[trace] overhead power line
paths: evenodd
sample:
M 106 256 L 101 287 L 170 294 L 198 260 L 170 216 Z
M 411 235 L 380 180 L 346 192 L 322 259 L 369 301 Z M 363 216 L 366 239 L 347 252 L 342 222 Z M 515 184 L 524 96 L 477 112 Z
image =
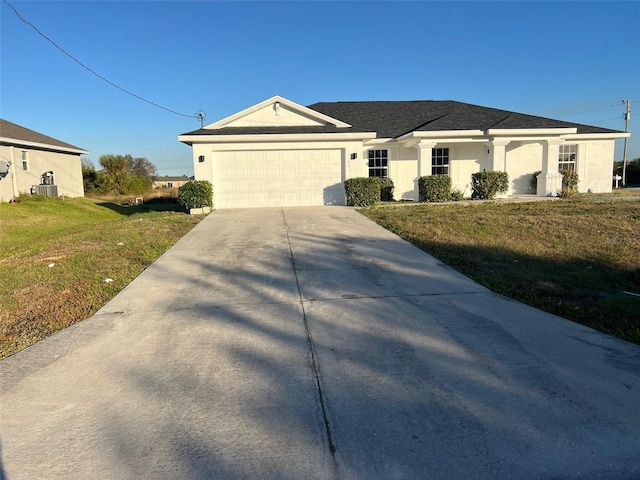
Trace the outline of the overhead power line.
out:
M 127 94 L 135 98 L 171 113 L 188 118 L 197 118 L 201 120 L 201 111 L 195 114 L 189 115 L 181 113 L 158 104 L 121 87 L 98 73 L 89 67 L 65 50 L 54 41 L 42 32 L 34 25 L 22 16 L 14 6 L 7 0 L 2 0 L 6 5 L 11 8 L 19 19 L 30 27 L 46 40 L 72 60 L 94 75 L 110 85 Z
M 564 115 L 557 117 L 558 118 L 563 118 L 571 116 L 573 116 L 596 111 L 608 109 L 618 105 L 619 103 L 617 102 L 613 104 L 605 107 L 603 107 L 597 108 L 585 111 Z

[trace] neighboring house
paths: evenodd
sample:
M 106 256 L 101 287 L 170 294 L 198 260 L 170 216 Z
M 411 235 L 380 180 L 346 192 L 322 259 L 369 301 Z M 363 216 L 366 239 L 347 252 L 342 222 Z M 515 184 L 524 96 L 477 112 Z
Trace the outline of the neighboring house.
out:
M 195 179 L 192 177 L 187 177 L 186 175 L 180 176 L 165 176 L 159 177 L 155 177 L 153 183 L 153 188 L 178 188 L 188 182 Z
M 390 177 L 395 183 L 395 199 L 417 200 L 417 178 L 427 175 L 446 175 L 451 176 L 453 187 L 470 196 L 471 174 L 480 171 L 507 171 L 510 181 L 509 194 L 555 195 L 561 188 L 561 169 L 575 170 L 580 177 L 579 191 L 611 192 L 615 139 L 627 137 L 627 133 L 451 101 L 396 101 L 322 102 L 305 107 L 277 95 L 254 106 L 197 130 L 178 136 L 179 140 L 193 147 L 195 179 L 211 181 L 214 187 L 214 204 L 215 208 L 341 204 L 345 204 L 343 183 L 346 178 L 369 176 Z M 531 178 L 536 171 L 543 171 L 538 177 L 537 193 L 530 189 Z
M 59 196 L 80 197 L 84 195 L 81 161 L 81 155 L 89 153 L 77 147 L 5 120 L 0 119 L 0 171 L 7 171 L 0 175 L 0 201 L 6 202 L 14 198 L 21 193 L 39 193 Z

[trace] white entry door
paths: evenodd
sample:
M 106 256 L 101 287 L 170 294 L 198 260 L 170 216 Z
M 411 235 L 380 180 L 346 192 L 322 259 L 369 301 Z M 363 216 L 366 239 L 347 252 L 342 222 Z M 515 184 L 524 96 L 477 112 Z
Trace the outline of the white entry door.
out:
M 322 150 L 235 151 L 221 152 L 214 152 L 213 170 L 214 204 L 215 208 L 263 207 L 270 206 L 306 206 L 336 204 L 345 205 L 345 199 L 342 181 L 342 152 L 338 149 Z

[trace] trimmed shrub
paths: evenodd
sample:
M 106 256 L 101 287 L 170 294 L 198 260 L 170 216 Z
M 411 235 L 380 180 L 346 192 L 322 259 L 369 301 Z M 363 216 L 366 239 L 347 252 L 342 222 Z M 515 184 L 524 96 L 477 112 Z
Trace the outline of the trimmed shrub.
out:
M 344 182 L 345 193 L 347 201 L 347 205 L 352 206 L 369 206 L 373 205 L 381 199 L 381 182 L 379 178 L 375 177 L 357 177 L 355 178 L 346 179 Z
M 423 176 L 418 179 L 419 195 L 419 202 L 445 202 L 451 200 L 451 178 L 446 175 L 434 175 L 430 176 Z
M 394 188 L 394 184 L 392 179 L 387 177 L 378 177 L 380 181 L 381 188 L 381 192 L 380 201 L 393 201 Z
M 178 192 L 178 202 L 189 210 L 193 208 L 213 207 L 213 187 L 211 183 L 206 180 L 199 181 L 190 181 L 179 187 Z
M 504 193 L 508 191 L 509 183 L 508 175 L 506 172 L 496 171 L 472 173 L 472 199 L 493 199 L 497 193 Z

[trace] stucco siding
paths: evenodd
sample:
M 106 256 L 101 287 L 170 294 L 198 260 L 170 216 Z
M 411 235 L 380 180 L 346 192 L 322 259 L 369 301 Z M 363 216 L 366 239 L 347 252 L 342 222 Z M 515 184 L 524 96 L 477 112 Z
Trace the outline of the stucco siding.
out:
M 580 182 L 578 186 L 580 192 L 586 192 L 590 190 L 594 193 L 607 193 L 612 191 L 612 186 L 614 151 L 614 141 L 585 141 L 578 144 L 578 150 L 577 169 Z
M 521 142 L 509 144 L 506 149 L 506 171 L 509 176 L 509 190 L 506 194 L 533 194 L 537 193 L 529 186 L 534 172 L 542 170 L 542 162 L 543 148 L 541 143 L 537 142 L 530 142 L 522 143 Z
M 54 171 L 54 183 L 58 186 L 58 192 L 59 196 L 78 197 L 84 196 L 81 162 L 80 155 L 53 152 L 12 146 L 0 145 L 0 159 L 13 162 L 9 173 L 4 179 L 0 180 L 0 201 L 5 202 L 21 193 L 29 193 L 32 185 L 39 185 L 41 181 L 41 175 L 45 172 Z M 27 170 L 23 170 L 22 151 L 27 152 Z

